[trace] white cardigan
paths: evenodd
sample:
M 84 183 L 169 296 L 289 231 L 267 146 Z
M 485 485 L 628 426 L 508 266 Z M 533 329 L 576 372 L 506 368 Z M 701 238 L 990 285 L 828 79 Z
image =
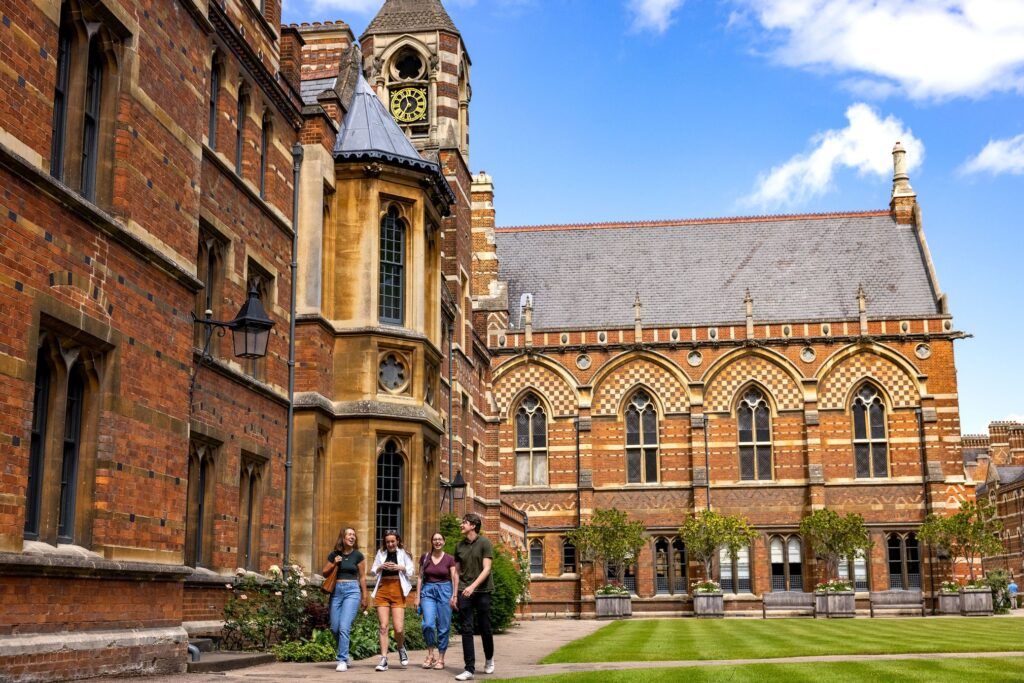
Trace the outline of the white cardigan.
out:
M 397 562 L 400 566 L 398 574 L 404 597 L 408 595 L 412 588 L 412 579 L 414 575 L 414 565 L 411 556 L 403 549 L 399 548 L 397 551 Z M 372 597 L 376 597 L 377 592 L 381 579 L 380 569 L 382 564 L 387 561 L 387 550 L 378 550 L 371 568 L 370 574 L 376 576 L 376 581 L 372 593 Z

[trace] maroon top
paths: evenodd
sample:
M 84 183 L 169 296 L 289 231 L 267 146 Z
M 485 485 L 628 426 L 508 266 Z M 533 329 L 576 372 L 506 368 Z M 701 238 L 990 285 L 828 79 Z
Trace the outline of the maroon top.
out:
M 421 558 L 421 565 L 422 569 L 421 573 L 424 583 L 438 583 L 451 581 L 451 568 L 455 566 L 455 560 L 450 554 L 444 553 L 441 560 L 435 564 L 428 553 Z

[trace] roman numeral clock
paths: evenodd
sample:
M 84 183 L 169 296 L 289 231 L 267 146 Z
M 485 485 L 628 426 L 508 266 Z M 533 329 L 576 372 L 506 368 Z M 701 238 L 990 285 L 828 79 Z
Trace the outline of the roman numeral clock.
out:
M 390 111 L 396 121 L 406 124 L 410 124 L 427 121 L 427 96 L 425 87 L 402 87 L 392 91 L 390 99 Z

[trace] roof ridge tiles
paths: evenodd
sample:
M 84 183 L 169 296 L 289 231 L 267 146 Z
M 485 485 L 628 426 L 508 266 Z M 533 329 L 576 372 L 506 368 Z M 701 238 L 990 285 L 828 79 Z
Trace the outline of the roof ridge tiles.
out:
M 626 228 L 641 227 L 674 227 L 678 226 L 735 223 L 750 223 L 825 219 L 855 217 L 878 217 L 892 214 L 889 209 L 874 210 L 814 213 L 742 216 L 653 220 L 555 224 L 522 225 L 497 227 L 496 231 L 505 232 L 552 231 Z

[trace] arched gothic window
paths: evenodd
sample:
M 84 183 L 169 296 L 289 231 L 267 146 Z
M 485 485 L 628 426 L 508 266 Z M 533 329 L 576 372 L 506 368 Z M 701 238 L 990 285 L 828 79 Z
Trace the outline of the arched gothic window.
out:
M 921 589 L 919 544 L 915 534 L 911 533 L 904 535 L 893 533 L 888 536 L 887 543 L 887 554 L 890 589 Z
M 260 146 L 259 187 L 260 197 L 265 199 L 267 194 L 267 180 L 269 165 L 269 156 L 273 127 L 271 113 L 265 112 L 262 120 Z
M 79 455 L 81 444 L 83 407 L 85 400 L 86 379 L 81 369 L 76 367 L 72 369 L 68 379 L 60 485 L 57 534 L 58 542 L 72 543 L 74 539 L 76 498 L 79 472 Z
M 771 415 L 767 400 L 763 392 L 753 386 L 744 395 L 737 409 L 738 433 L 738 443 L 740 455 L 740 471 L 742 480 L 768 480 L 773 479 L 771 425 Z
M 396 206 L 391 206 L 381 221 L 380 228 L 379 263 L 379 318 L 382 323 L 402 325 L 404 316 L 404 272 L 405 250 L 405 229 Z
M 538 575 L 543 574 L 544 565 L 543 560 L 543 542 L 539 539 L 534 539 L 530 541 L 529 550 L 530 573 Z
M 741 593 L 751 593 L 750 556 L 750 546 L 743 546 L 737 553 L 734 560 L 726 547 L 722 547 L 719 552 L 719 575 L 722 592 Z
M 658 420 L 655 405 L 646 391 L 640 390 L 635 393 L 630 401 L 625 413 L 626 431 L 626 439 L 627 483 L 656 483 L 658 479 Z
M 403 536 L 403 478 L 404 462 L 395 440 L 391 439 L 386 444 L 377 461 L 376 541 L 379 546 L 386 531 L 394 530 Z
M 569 574 L 573 574 L 577 572 L 577 554 L 575 545 L 566 538 L 562 544 L 562 573 Z
M 74 32 L 68 4 L 64 2 L 58 39 L 57 64 L 57 74 L 54 95 L 54 107 L 52 125 L 51 152 L 51 163 L 50 172 L 53 177 L 60 180 L 64 180 L 64 160 L 67 125 L 70 74 L 73 51 Z
M 35 540 L 39 537 L 41 511 L 43 495 L 43 466 L 46 451 L 47 425 L 50 409 L 50 397 L 54 374 L 44 347 L 40 347 L 37 357 L 30 449 L 24 534 L 26 539 Z
M 848 558 L 841 558 L 838 567 L 838 578 L 843 580 L 852 582 L 856 591 L 867 591 L 869 588 L 868 579 L 867 562 L 864 551 L 860 551 L 852 561 Z
M 210 149 L 216 149 L 217 141 L 219 100 L 221 83 L 221 73 L 223 69 L 223 62 L 219 53 L 215 53 L 211 62 L 208 123 L 208 140 Z
M 243 169 L 245 138 L 245 125 L 248 117 L 249 95 L 248 87 L 244 83 L 239 86 L 237 103 L 236 120 L 236 143 L 235 168 L 236 172 L 240 177 L 243 173 Z
M 802 545 L 798 536 L 792 536 L 787 539 L 776 535 L 770 542 L 770 552 L 772 587 L 772 591 L 803 591 L 802 570 Z
M 535 394 L 529 392 L 523 399 L 516 413 L 515 420 L 516 444 L 515 456 L 516 460 L 516 485 L 544 485 L 548 483 L 546 416 L 543 406 Z
M 856 474 L 857 478 L 868 478 L 887 477 L 889 473 L 885 406 L 879 393 L 871 384 L 866 384 L 857 392 L 852 405 L 854 428 L 854 443 Z

